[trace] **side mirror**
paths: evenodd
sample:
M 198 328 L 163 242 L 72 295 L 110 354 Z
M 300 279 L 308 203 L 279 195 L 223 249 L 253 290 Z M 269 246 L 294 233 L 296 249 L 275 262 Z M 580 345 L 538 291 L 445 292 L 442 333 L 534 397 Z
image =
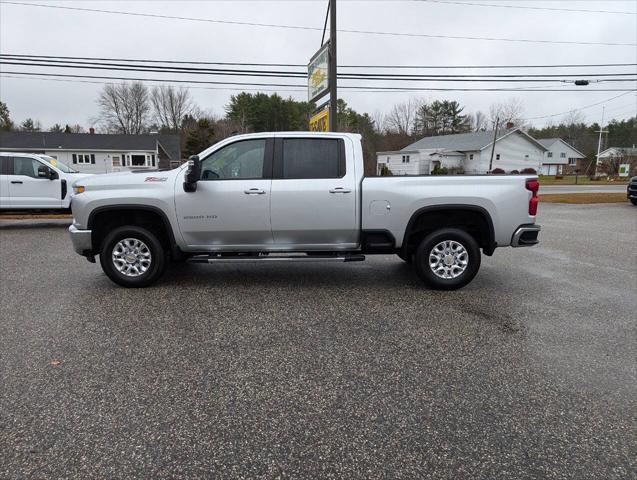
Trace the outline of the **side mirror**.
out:
M 38 167 L 38 169 L 37 174 L 38 178 L 47 178 L 51 180 L 58 178 L 58 174 L 55 171 L 44 165 L 42 165 Z
M 189 158 L 188 169 L 185 175 L 184 180 L 183 187 L 185 192 L 195 192 L 197 188 L 197 183 L 201 176 L 201 169 L 200 160 L 197 155 L 194 155 Z

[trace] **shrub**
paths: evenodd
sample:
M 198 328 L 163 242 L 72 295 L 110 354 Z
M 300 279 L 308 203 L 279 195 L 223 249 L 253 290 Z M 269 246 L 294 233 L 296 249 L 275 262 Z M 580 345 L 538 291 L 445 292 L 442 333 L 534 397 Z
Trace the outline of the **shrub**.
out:
M 437 166 L 432 170 L 431 174 L 434 175 L 446 175 L 450 172 L 449 171 L 447 167 L 441 167 Z
M 531 168 L 525 168 L 520 172 L 523 174 L 537 174 L 537 171 L 535 169 Z
M 449 170 L 449 174 L 463 175 L 465 173 L 463 168 L 461 167 L 453 167 L 448 169 Z
M 393 174 L 392 172 L 386 164 L 383 164 L 381 167 L 380 172 L 380 176 L 393 176 Z
M 506 172 L 501 168 L 494 168 L 491 173 L 494 174 L 505 174 Z
M 518 174 L 521 173 L 517 170 L 513 170 L 509 173 L 514 174 Z

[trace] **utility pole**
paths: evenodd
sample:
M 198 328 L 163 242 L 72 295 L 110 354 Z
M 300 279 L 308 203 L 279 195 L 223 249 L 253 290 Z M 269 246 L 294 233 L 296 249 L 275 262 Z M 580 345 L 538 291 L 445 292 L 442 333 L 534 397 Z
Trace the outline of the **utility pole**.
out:
M 602 116 L 599 133 L 598 146 L 596 158 L 596 164 L 594 177 L 595 176 L 596 179 L 598 175 L 598 169 L 600 162 L 599 158 L 601 147 L 602 138 L 602 134 L 608 132 L 603 130 L 605 107 L 603 107 L 602 114 Z
M 499 117 L 496 117 L 492 146 L 490 159 L 489 168 L 489 172 L 487 173 L 491 173 L 492 169 L 494 155 L 495 145 L 497 137 L 499 121 Z
M 329 130 L 334 133 L 338 128 L 337 111 L 337 43 L 336 0 L 330 0 L 330 31 L 329 62 L 328 79 L 330 94 Z

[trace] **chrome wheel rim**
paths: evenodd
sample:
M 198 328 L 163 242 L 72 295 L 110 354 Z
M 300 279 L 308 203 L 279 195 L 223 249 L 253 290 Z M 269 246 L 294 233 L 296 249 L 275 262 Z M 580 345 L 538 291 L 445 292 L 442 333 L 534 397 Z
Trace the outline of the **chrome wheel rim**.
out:
M 469 258 L 468 253 L 464 246 L 459 242 L 451 240 L 445 240 L 435 245 L 432 249 L 429 255 L 429 266 L 433 273 L 438 277 L 444 279 L 453 279 L 458 277 L 464 273 L 468 265 Z
M 126 238 L 119 241 L 114 247 L 112 251 L 112 262 L 118 272 L 129 277 L 137 277 L 144 274 L 150 268 L 152 261 L 152 256 L 150 250 L 146 244 L 140 240 L 135 238 Z

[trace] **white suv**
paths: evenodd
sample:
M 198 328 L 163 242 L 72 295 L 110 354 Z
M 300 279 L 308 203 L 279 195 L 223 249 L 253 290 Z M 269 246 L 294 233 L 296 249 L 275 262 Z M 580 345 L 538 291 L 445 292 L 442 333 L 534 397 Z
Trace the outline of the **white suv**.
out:
M 0 209 L 6 210 L 39 209 L 69 209 L 73 185 L 76 180 L 92 175 L 79 173 L 61 162 L 47 155 L 10 152 L 0 152 Z

